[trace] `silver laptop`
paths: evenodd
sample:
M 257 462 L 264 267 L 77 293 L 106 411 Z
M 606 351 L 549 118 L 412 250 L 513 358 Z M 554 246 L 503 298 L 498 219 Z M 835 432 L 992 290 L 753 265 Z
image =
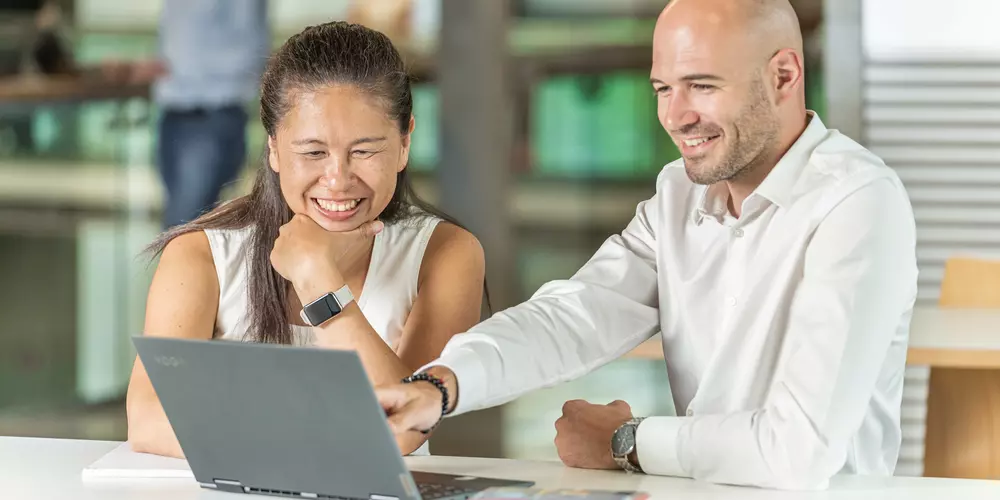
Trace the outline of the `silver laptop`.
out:
M 197 481 L 205 488 L 238 493 L 263 494 L 297 498 L 391 500 L 466 499 L 487 488 L 531 486 L 528 482 L 410 472 L 406 467 L 398 447 L 356 352 L 223 341 L 202 341 L 133 336 L 134 344 Z

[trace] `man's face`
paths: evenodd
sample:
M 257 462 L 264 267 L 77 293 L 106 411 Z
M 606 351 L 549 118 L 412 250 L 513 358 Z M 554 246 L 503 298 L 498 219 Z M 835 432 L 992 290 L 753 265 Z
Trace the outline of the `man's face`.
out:
M 756 160 L 777 147 L 779 124 L 775 106 L 768 90 L 765 69 L 767 63 L 742 38 L 726 34 L 711 28 L 702 30 L 688 26 L 674 27 L 661 20 L 654 36 L 653 59 L 651 82 L 658 98 L 658 119 L 681 152 L 689 178 L 697 184 L 710 184 L 735 178 L 754 165 Z

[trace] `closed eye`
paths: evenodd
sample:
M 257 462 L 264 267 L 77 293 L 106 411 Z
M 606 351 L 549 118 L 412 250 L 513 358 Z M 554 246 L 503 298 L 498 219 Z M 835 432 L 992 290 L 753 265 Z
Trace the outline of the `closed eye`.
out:
M 666 95 L 668 91 L 669 93 L 670 87 L 668 86 L 659 86 L 661 87 L 654 88 L 654 93 L 657 95 Z
M 694 83 L 690 85 L 693 89 L 701 91 L 712 90 L 718 88 L 713 85 L 696 83 Z
M 365 159 L 370 158 L 375 155 L 379 151 L 363 150 L 356 150 L 352 151 L 353 158 Z
M 301 153 L 300 154 L 309 158 L 321 158 L 325 155 L 325 151 L 322 151 L 318 150 L 316 151 L 309 151 Z

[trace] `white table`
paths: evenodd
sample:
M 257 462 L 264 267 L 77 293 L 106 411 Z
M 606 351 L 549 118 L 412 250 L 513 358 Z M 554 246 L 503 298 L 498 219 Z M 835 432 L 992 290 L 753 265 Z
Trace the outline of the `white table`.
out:
M 950 479 L 908 478 L 836 477 L 829 490 L 821 492 L 783 492 L 713 485 L 684 479 L 625 474 L 618 472 L 569 469 L 556 462 L 544 462 L 444 457 L 409 457 L 406 462 L 413 470 L 514 479 L 534 480 L 540 488 L 579 488 L 647 491 L 653 499 L 674 500 L 697 499 L 725 500 L 730 499 L 814 499 L 945 500 L 1000 499 L 1000 482 Z M 0 498 L 7 500 L 36 499 L 169 500 L 243 498 L 279 498 L 275 497 L 241 497 L 201 488 L 191 479 L 81 481 L 82 469 L 118 445 L 113 442 L 0 437 Z
M 991 369 L 1000 369 L 1000 309 L 969 309 L 922 307 L 915 309 L 911 323 L 910 338 L 907 363 L 914 365 L 927 365 L 938 368 Z

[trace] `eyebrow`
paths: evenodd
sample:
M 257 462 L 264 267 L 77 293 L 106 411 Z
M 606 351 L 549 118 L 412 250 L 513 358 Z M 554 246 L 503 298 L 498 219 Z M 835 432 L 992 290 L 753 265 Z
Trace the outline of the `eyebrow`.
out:
M 715 81 L 723 81 L 724 79 L 720 76 L 709 74 L 692 74 L 681 77 L 680 81 L 702 81 L 706 80 Z M 661 84 L 665 85 L 664 82 L 656 78 L 650 78 L 650 84 Z
M 387 140 L 387 137 L 384 136 L 380 137 L 365 137 L 357 139 L 351 142 L 350 146 L 354 146 L 366 143 L 373 143 Z M 305 139 L 295 140 L 290 143 L 296 146 L 317 144 L 318 145 L 326 145 L 325 142 L 317 138 L 307 138 Z
M 387 140 L 388 137 L 382 136 L 380 137 L 365 137 L 357 139 L 351 142 L 351 146 L 359 145 L 365 143 L 372 143 L 379 142 Z

